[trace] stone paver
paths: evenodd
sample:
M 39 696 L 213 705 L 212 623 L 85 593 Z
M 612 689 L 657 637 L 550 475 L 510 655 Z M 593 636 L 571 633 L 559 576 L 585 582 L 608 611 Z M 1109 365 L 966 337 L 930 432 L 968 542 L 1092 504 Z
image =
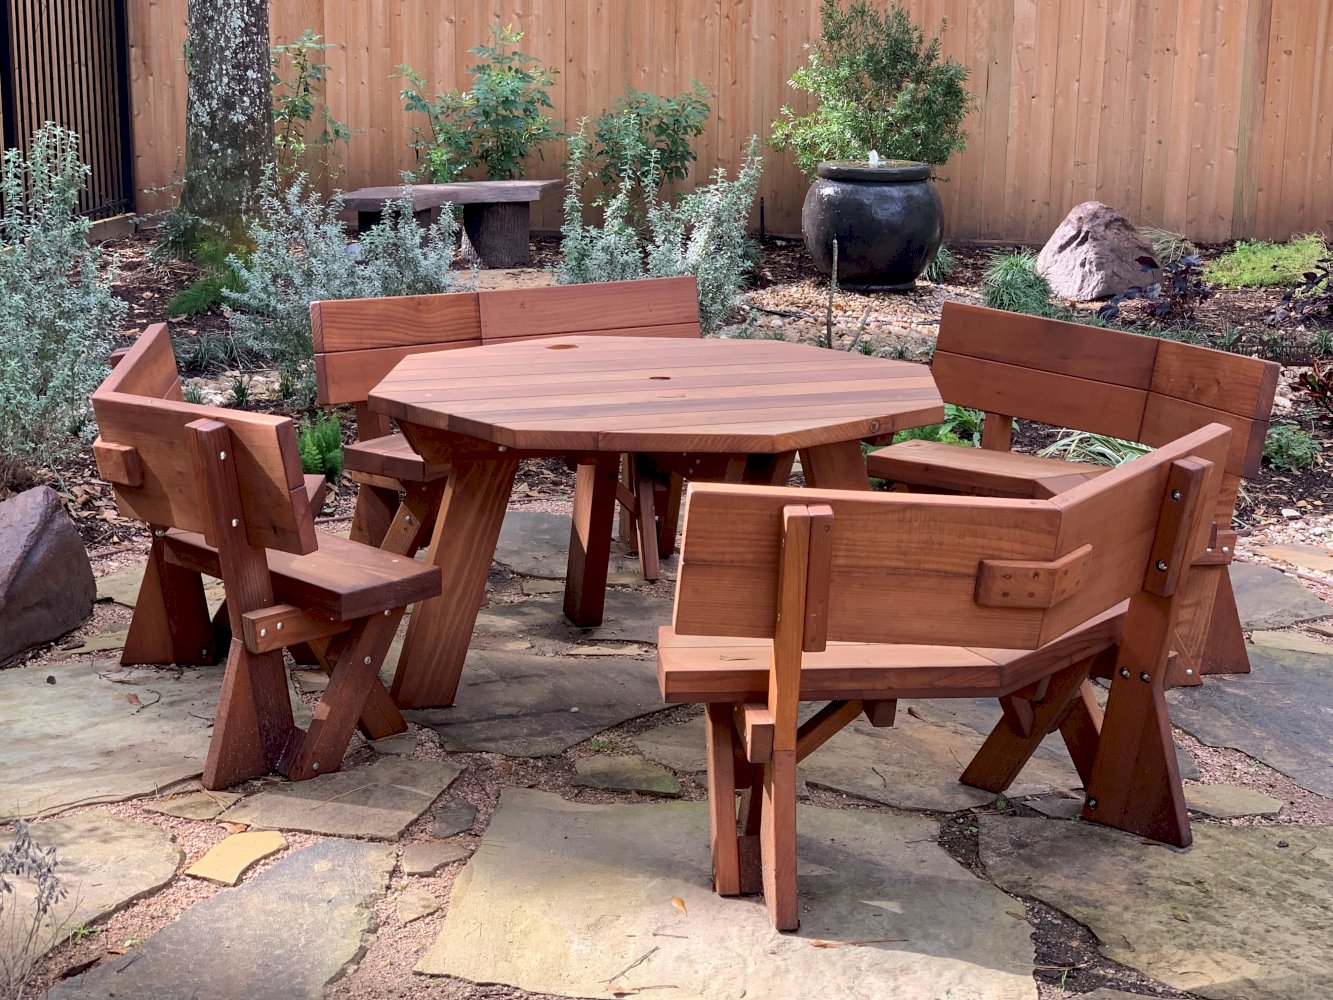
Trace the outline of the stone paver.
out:
M 395 902 L 395 914 L 400 923 L 407 924 L 436 912 L 442 907 L 442 903 L 426 890 L 419 888 L 409 888 L 401 893 Z
M 1290 1000 L 1295 997 L 1324 997 L 1333 991 L 1333 828 L 1224 827 L 1195 823 L 1193 846 L 1185 852 L 1141 843 L 1139 839 L 1092 823 L 980 816 L 980 860 L 1000 888 L 1047 902 L 1090 927 L 1106 955 L 1178 989 L 1215 1000 Z
M 196 904 L 141 945 L 59 985 L 47 995 L 50 1000 L 106 1000 L 129 997 L 146 1000 L 319 1000 L 327 986 L 362 956 L 375 925 L 374 903 L 384 892 L 394 860 L 391 847 L 347 840 L 327 840 L 292 853 L 241 887 L 223 891 Z
M 281 829 L 329 835 L 394 840 L 427 809 L 462 770 L 454 764 L 432 761 L 412 761 L 386 756 L 363 768 L 304 781 L 277 785 L 248 798 L 224 813 L 221 819 L 262 829 Z
M 1320 572 L 1333 571 L 1333 551 L 1326 547 L 1306 545 L 1292 545 L 1278 544 L 1257 548 L 1258 553 L 1272 559 L 1289 563 L 1299 567 Z
M 86 663 L 50 664 L 0 671 L 0 806 L 0 821 L 55 812 L 76 804 L 118 801 L 151 794 L 201 774 L 222 677 L 222 669 L 118 670 L 111 665 Z
M 640 757 L 623 755 L 602 755 L 578 759 L 575 763 L 576 775 L 574 785 L 611 790 L 634 791 L 646 794 L 667 797 L 676 797 L 680 791 L 680 783 L 665 769 Z
M 416 970 L 572 997 L 607 997 L 613 985 L 625 990 L 659 987 L 664 995 L 698 998 L 775 997 L 920 998 L 1036 998 L 1029 925 L 1008 915 L 1016 903 L 951 860 L 934 842 L 938 826 L 930 821 L 866 812 L 803 808 L 799 816 L 802 930 L 796 935 L 777 934 L 760 899 L 718 898 L 710 889 L 706 804 L 586 805 L 566 802 L 553 794 L 507 789 L 479 848 L 456 881 L 442 933 Z M 811 941 L 867 942 L 906 938 L 829 948 L 812 946 Z M 523 948 L 513 947 L 515 928 L 521 928 Z
M 1333 655 L 1333 644 L 1317 637 L 1293 631 L 1254 631 L 1250 637 L 1253 645 L 1271 649 L 1277 649 L 1325 655 Z
M 562 581 L 566 574 L 571 521 L 568 515 L 536 511 L 509 510 L 506 514 L 495 554 L 495 562 L 522 576 Z M 613 546 L 607 582 L 613 586 L 636 586 L 644 583 L 636 558 L 627 553 L 620 542 L 616 541 Z M 675 579 L 676 557 L 661 560 L 662 579 Z
M 1330 708 L 1333 704 L 1333 656 L 1287 651 L 1255 646 L 1250 648 L 1252 675 L 1215 675 L 1196 688 L 1177 688 L 1167 694 L 1173 722 L 1208 745 L 1236 748 L 1287 775 L 1302 787 L 1325 796 L 1333 796 L 1333 742 L 1328 738 L 1331 730 Z
M 589 629 L 579 629 L 569 622 L 563 615 L 563 599 L 557 595 L 531 598 L 509 604 L 494 604 L 480 610 L 476 622 L 478 638 L 484 641 L 490 637 L 544 639 L 562 643 L 595 645 L 612 641 L 655 646 L 659 627 L 671 621 L 671 601 L 665 597 L 642 591 L 617 591 L 607 591 L 603 624 Z
M 145 803 L 142 808 L 146 811 L 198 821 L 204 821 L 214 819 L 222 812 L 240 800 L 241 794 L 222 791 L 214 791 L 200 790 L 178 797 L 158 802 Z
M 34 824 L 31 831 L 34 842 L 42 849 L 56 848 L 59 865 L 57 873 L 68 894 L 55 904 L 37 934 L 35 952 L 41 955 L 81 925 L 92 923 L 163 887 L 173 878 L 184 854 L 172 842 L 171 834 L 153 825 L 116 818 L 101 812 L 88 813 Z M 31 881 L 10 876 L 15 892 L 4 897 L 4 919 L 0 921 L 0 957 L 15 954 L 17 932 L 30 926 L 35 897 Z M 7 846 L 10 838 L 4 835 L 3 842 Z
M 1225 784 L 1191 785 L 1185 787 L 1185 797 L 1189 809 L 1218 819 L 1228 819 L 1249 816 L 1276 816 L 1284 803 L 1277 799 L 1247 787 Z
M 455 705 L 449 708 L 406 711 L 409 720 L 435 729 L 445 750 L 495 752 L 518 757 L 556 754 L 614 725 L 663 708 L 653 661 L 609 658 L 587 659 L 475 650 L 468 655 Z
M 645 756 L 676 771 L 697 773 L 706 771 L 707 765 L 705 747 L 706 733 L 704 717 L 700 716 L 685 723 L 667 723 L 633 736 L 631 741 Z
M 468 848 L 438 841 L 429 841 L 409 844 L 404 847 L 400 863 L 404 874 L 416 876 L 430 876 L 447 865 L 466 858 L 471 852 Z
M 416 749 L 418 742 L 416 733 L 410 731 L 367 743 L 371 750 L 379 755 L 400 756 L 410 756 Z
M 80 640 L 77 645 L 70 646 L 67 652 L 83 654 L 101 652 L 117 651 L 123 649 L 128 636 L 128 628 L 123 628 Z
M 95 598 L 99 601 L 110 601 L 131 608 L 135 606 L 147 564 L 138 563 L 96 579 L 97 589 Z M 204 578 L 205 595 L 210 613 L 214 613 L 224 598 L 224 590 L 220 581 Z
M 233 887 L 248 869 L 257 862 L 284 849 L 287 843 L 282 834 L 276 831 L 251 831 L 231 835 L 205 853 L 201 858 L 185 870 L 185 874 Z
M 1242 625 L 1246 630 L 1259 629 L 1277 629 L 1312 620 L 1333 616 L 1333 606 L 1321 601 L 1294 577 L 1272 568 L 1250 563 L 1237 562 L 1230 567 L 1232 581 Z
M 476 808 L 467 801 L 441 803 L 432 813 L 434 836 L 439 839 L 445 839 L 460 833 L 470 831 L 475 821 Z

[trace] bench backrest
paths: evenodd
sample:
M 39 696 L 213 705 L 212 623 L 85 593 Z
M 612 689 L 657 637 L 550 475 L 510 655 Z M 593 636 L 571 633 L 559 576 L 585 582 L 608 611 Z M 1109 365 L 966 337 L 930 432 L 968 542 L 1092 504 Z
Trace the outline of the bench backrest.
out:
M 371 389 L 403 358 L 411 354 L 469 347 L 512 340 L 575 334 L 699 338 L 700 334 L 696 280 L 688 277 L 369 299 L 330 300 L 311 303 L 311 318 L 319 404 L 363 403 Z
M 775 638 L 783 552 L 784 510 L 794 505 L 832 510 L 831 554 L 805 608 L 807 651 L 831 641 L 1034 649 L 1140 593 L 1171 594 L 1179 575 L 1208 542 L 1208 516 L 1229 445 L 1229 428 L 1216 423 L 1047 501 L 896 493 L 874 494 L 716 485 L 692 486 L 688 497 L 673 624 L 678 634 Z
M 113 484 L 119 508 L 125 514 L 157 527 L 174 527 L 211 534 L 212 528 L 206 496 L 197 481 L 188 426 L 198 420 L 215 420 L 227 425 L 232 444 L 226 461 L 232 462 L 240 488 L 247 540 L 255 546 L 305 554 L 317 549 L 312 513 L 304 485 L 294 424 L 290 419 L 182 402 L 170 337 L 164 323 L 150 327 L 121 358 L 91 399 L 100 429 L 94 451 L 101 476 Z
M 951 302 L 944 304 L 932 373 L 943 397 L 948 402 L 984 410 L 989 415 L 1031 420 L 1161 446 L 1210 423 L 1223 423 L 1234 432 L 1224 466 L 1228 480 L 1218 501 L 1228 520 L 1240 478 L 1257 476 L 1276 389 L 1279 365 L 1262 360 L 1136 334 Z M 1001 447 L 1008 447 L 1007 435 L 1000 437 Z

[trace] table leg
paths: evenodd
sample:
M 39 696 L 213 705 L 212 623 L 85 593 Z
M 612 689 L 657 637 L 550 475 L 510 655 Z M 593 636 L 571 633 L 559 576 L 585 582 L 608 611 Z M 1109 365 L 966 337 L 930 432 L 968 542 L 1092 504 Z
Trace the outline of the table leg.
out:
M 576 484 L 564 600 L 564 613 L 573 624 L 586 628 L 600 625 L 603 618 L 612 525 L 615 516 L 619 455 L 601 461 L 578 465 L 576 473 Z
M 457 463 L 450 472 L 426 558 L 442 570 L 442 595 L 417 605 L 412 613 L 391 693 L 396 703 L 403 708 L 444 707 L 453 703 L 518 465 L 517 459 Z
M 802 467 L 807 487 L 823 489 L 869 490 L 869 478 L 859 441 L 844 441 L 801 450 Z

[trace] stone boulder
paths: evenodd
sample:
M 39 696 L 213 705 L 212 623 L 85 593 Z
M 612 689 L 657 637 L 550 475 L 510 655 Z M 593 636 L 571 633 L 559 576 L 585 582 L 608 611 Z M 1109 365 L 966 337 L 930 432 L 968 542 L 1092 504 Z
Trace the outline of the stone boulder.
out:
M 90 615 L 97 591 L 89 559 L 75 527 L 63 509 L 57 494 L 48 487 L 36 487 L 0 503 L 0 665 L 24 650 L 56 638 L 83 623 Z
M 1056 296 L 1069 300 L 1084 302 L 1113 296 L 1132 286 L 1144 285 L 1156 280 L 1161 272 L 1145 273 L 1137 258 L 1154 255 L 1151 245 L 1128 220 L 1103 203 L 1090 200 L 1073 208 L 1040 252 L 1036 269 L 1048 279 Z

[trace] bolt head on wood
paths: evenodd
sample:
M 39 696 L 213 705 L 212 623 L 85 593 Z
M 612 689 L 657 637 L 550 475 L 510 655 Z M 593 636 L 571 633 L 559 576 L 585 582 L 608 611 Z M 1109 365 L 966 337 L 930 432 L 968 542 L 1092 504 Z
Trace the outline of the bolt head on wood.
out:
M 258 635 L 262 638 L 267 636 L 268 632 L 267 628 L 261 628 Z
M 1086 804 L 1088 809 L 1096 809 L 1098 804 L 1096 798 L 1088 798 Z
M 1164 560 L 1158 560 L 1156 563 L 1156 569 L 1160 572 L 1166 572 L 1168 569 L 1168 563 Z
M 373 659 L 369 656 L 363 657 L 363 663 L 366 665 L 370 665 Z
M 224 451 L 219 451 L 219 460 L 225 461 L 227 457 L 227 453 Z
M 1144 671 L 1139 674 L 1141 682 L 1149 682 L 1151 679 L 1150 674 L 1146 671 Z
M 1170 495 L 1171 500 L 1174 502 L 1178 502 L 1182 499 L 1183 493 L 1179 490 L 1173 490 Z
M 1130 670 L 1126 667 L 1122 667 L 1119 672 L 1121 677 L 1127 679 L 1130 675 Z

